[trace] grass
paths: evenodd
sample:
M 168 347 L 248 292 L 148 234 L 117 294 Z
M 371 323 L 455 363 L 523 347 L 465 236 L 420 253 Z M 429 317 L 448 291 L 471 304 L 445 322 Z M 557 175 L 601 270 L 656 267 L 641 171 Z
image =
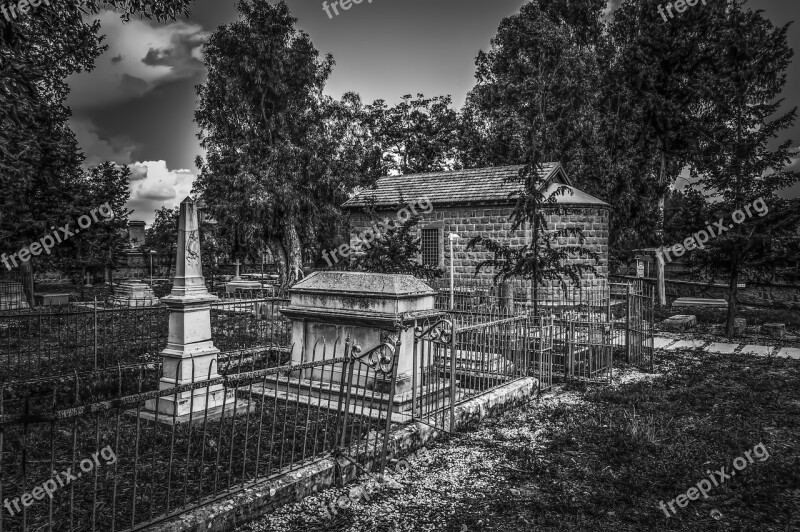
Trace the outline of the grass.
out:
M 496 530 L 582 530 L 603 531 L 676 530 L 755 530 L 780 531 L 800 529 L 800 362 L 790 360 L 733 355 L 719 356 L 689 351 L 657 354 L 656 376 L 642 374 L 630 368 L 617 368 L 614 385 L 569 385 L 546 397 L 433 446 L 431 462 L 413 464 L 410 472 L 396 476 L 403 486 L 403 491 L 383 490 L 370 501 L 362 501 L 328 521 L 321 518 L 321 505 L 340 496 L 343 490 L 330 490 L 241 529 L 254 532 L 308 530 L 441 530 L 465 532 Z M 734 477 L 708 492 L 709 498 L 691 501 L 668 519 L 659 507 L 659 501 L 668 502 L 709 476 L 706 470 L 732 469 L 732 461 L 761 443 L 768 449 L 769 458 L 752 462 Z

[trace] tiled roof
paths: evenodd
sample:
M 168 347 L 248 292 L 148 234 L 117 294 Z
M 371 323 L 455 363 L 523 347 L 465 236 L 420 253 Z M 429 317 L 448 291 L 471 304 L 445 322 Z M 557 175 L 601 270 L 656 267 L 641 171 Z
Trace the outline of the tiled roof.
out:
M 392 207 L 419 199 L 426 198 L 434 204 L 490 204 L 515 203 L 516 199 L 508 199 L 511 193 L 520 189 L 521 184 L 508 179 L 518 177 L 521 165 L 500 167 L 492 167 L 444 172 L 414 174 L 380 177 L 375 188 L 365 189 L 343 204 L 344 208 L 357 208 L 369 205 L 373 197 L 375 207 Z M 540 174 L 547 182 L 557 176 L 561 177 L 554 182 L 570 182 L 559 163 L 543 163 L 543 168 Z M 604 204 L 603 202 L 573 188 L 577 194 L 573 196 L 567 195 L 559 198 L 559 203 L 577 203 Z M 586 201 L 570 201 L 579 198 Z

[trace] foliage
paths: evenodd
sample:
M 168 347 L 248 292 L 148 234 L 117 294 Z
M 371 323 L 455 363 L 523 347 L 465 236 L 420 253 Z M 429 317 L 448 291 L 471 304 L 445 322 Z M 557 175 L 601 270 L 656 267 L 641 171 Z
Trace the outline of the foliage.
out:
M 452 101 L 451 96 L 427 98 L 422 94 L 418 94 L 416 100 L 410 95 L 405 95 L 399 104 L 389 107 L 384 100 L 378 100 L 366 108 L 368 119 L 368 125 L 384 154 L 383 158 L 387 169 L 397 170 L 402 174 L 445 171 L 451 169 L 456 158 L 458 115 L 451 107 Z
M 781 102 L 778 98 L 786 82 L 786 70 L 790 64 L 793 53 L 787 42 L 788 25 L 777 28 L 761 12 L 743 8 L 744 0 L 736 0 L 728 5 L 716 4 L 703 11 L 703 16 L 714 20 L 720 30 L 704 45 L 711 62 L 697 81 L 702 102 L 694 109 L 700 133 L 696 156 L 691 162 L 693 186 L 713 196 L 712 219 L 726 218 L 758 200 L 763 200 L 772 211 L 765 216 L 747 216 L 743 223 L 733 224 L 728 231 L 713 239 L 700 255 L 712 272 L 724 275 L 729 283 L 729 300 L 727 334 L 732 334 L 736 312 L 737 288 L 743 265 L 763 257 L 765 243 L 775 236 L 779 239 L 794 228 L 788 221 L 797 215 L 788 210 L 774 210 L 779 204 L 776 193 L 800 181 L 800 173 L 784 170 L 791 162 L 792 141 L 787 139 L 773 148 L 772 140 L 793 124 L 797 113 L 796 107 L 780 115 Z
M 0 16 L 0 179 L 4 192 L 0 202 L 0 247 L 12 252 L 41 237 L 45 229 L 53 225 L 63 225 L 83 213 L 72 207 L 80 203 L 77 192 L 81 187 L 83 172 L 80 166 L 84 158 L 67 123 L 71 111 L 64 105 L 69 89 L 64 80 L 70 75 L 91 69 L 96 59 L 106 48 L 101 41 L 99 21 L 88 22 L 84 15 L 98 13 L 103 9 L 118 9 L 124 21 L 136 14 L 161 21 L 187 14 L 190 0 L 115 0 L 109 1 L 88 0 L 81 2 L 54 2 L 31 9 L 28 13 L 10 21 Z
M 541 163 L 562 160 L 577 146 L 582 120 L 581 93 L 589 88 L 590 80 L 576 65 L 591 65 L 591 56 L 583 47 L 574 30 L 563 24 L 553 24 L 548 12 L 536 3 L 529 3 L 517 14 L 503 20 L 489 52 L 479 54 L 477 60 L 477 84 L 469 94 L 465 112 L 467 148 L 464 152 L 465 161 L 483 164 L 500 163 L 525 163 L 517 179 L 521 189 L 512 216 L 512 230 L 531 228 L 531 242 L 517 248 L 491 238 L 477 237 L 468 242 L 468 250 L 482 247 L 495 254 L 494 258 L 481 262 L 477 270 L 490 267 L 495 269 L 497 280 L 518 277 L 537 281 L 567 277 L 577 284 L 583 272 L 595 270 L 590 261 L 598 261 L 597 255 L 583 247 L 583 236 L 580 228 L 548 229 L 547 213 L 564 214 L 564 210 L 556 207 L 557 197 L 567 192 L 566 187 L 559 187 L 547 195 Z M 587 257 L 583 263 L 564 263 L 571 254 Z M 557 241 L 575 237 L 578 243 L 556 247 Z M 554 1 L 550 6 L 557 12 L 566 5 Z M 599 8 L 599 3 L 595 1 L 592 7 Z
M 440 268 L 421 263 L 418 258 L 421 252 L 421 239 L 415 236 L 421 217 L 416 215 L 399 224 L 393 221 L 386 226 L 386 230 L 378 234 L 373 242 L 368 244 L 362 244 L 362 252 L 352 262 L 352 268 L 357 271 L 393 274 L 406 274 L 428 280 L 442 277 L 444 272 Z
M 195 185 L 212 215 L 222 226 L 221 233 L 233 231 L 252 236 L 247 239 L 236 238 L 235 255 L 242 255 L 245 248 L 267 246 L 277 260 L 282 281 L 289 284 L 302 275 L 302 248 L 320 239 L 321 232 L 338 219 L 338 209 L 354 186 L 374 181 L 380 158 L 360 121 L 365 111 L 358 95 L 346 94 L 340 102 L 324 96 L 322 90 L 333 66 L 332 56 L 318 62 L 318 53 L 307 34 L 294 28 L 296 21 L 283 1 L 273 4 L 243 0 L 238 6 L 242 20 L 217 28 L 204 48 L 205 63 L 209 73 L 207 83 L 198 88 L 200 103 L 195 117 L 201 129 L 201 145 L 208 151 L 205 161 L 198 158 L 200 173 Z

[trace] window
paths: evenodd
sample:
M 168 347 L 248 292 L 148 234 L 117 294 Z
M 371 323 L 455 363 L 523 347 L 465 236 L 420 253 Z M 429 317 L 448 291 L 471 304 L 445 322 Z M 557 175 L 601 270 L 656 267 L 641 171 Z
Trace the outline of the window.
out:
M 440 244 L 439 239 L 440 231 L 437 229 L 421 229 L 421 247 L 422 263 L 429 266 L 438 267 L 440 264 Z

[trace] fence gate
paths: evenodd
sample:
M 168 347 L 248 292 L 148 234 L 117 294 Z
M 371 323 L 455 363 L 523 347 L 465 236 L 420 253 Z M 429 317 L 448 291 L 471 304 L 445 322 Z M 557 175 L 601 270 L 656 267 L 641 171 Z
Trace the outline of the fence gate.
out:
M 552 387 L 555 330 L 553 317 L 535 318 L 529 314 L 500 318 L 493 314 L 478 314 L 462 315 L 454 313 L 444 316 L 415 323 L 415 339 L 413 355 L 412 400 L 412 415 L 414 419 L 447 432 L 455 431 L 455 405 L 521 378 L 533 377 L 538 380 L 540 391 Z
M 653 367 L 654 335 L 654 287 L 641 281 L 636 281 L 627 285 L 626 304 L 626 358 L 628 362 L 648 371 L 652 371 Z
M 392 333 L 388 331 L 383 333 L 379 345 L 365 352 L 349 339 L 345 345 L 346 361 L 343 366 L 342 370 L 338 409 L 341 420 L 337 437 L 340 453 L 362 470 L 383 473 L 385 469 L 389 435 L 390 431 L 400 347 L 399 332 Z
M 415 322 L 414 337 L 412 383 L 412 417 L 424 423 L 450 433 L 454 427 L 454 412 L 456 388 L 456 359 L 454 355 L 454 345 L 453 322 L 443 317 L 428 318 L 420 322 Z M 450 363 L 449 372 L 441 371 L 448 359 Z

